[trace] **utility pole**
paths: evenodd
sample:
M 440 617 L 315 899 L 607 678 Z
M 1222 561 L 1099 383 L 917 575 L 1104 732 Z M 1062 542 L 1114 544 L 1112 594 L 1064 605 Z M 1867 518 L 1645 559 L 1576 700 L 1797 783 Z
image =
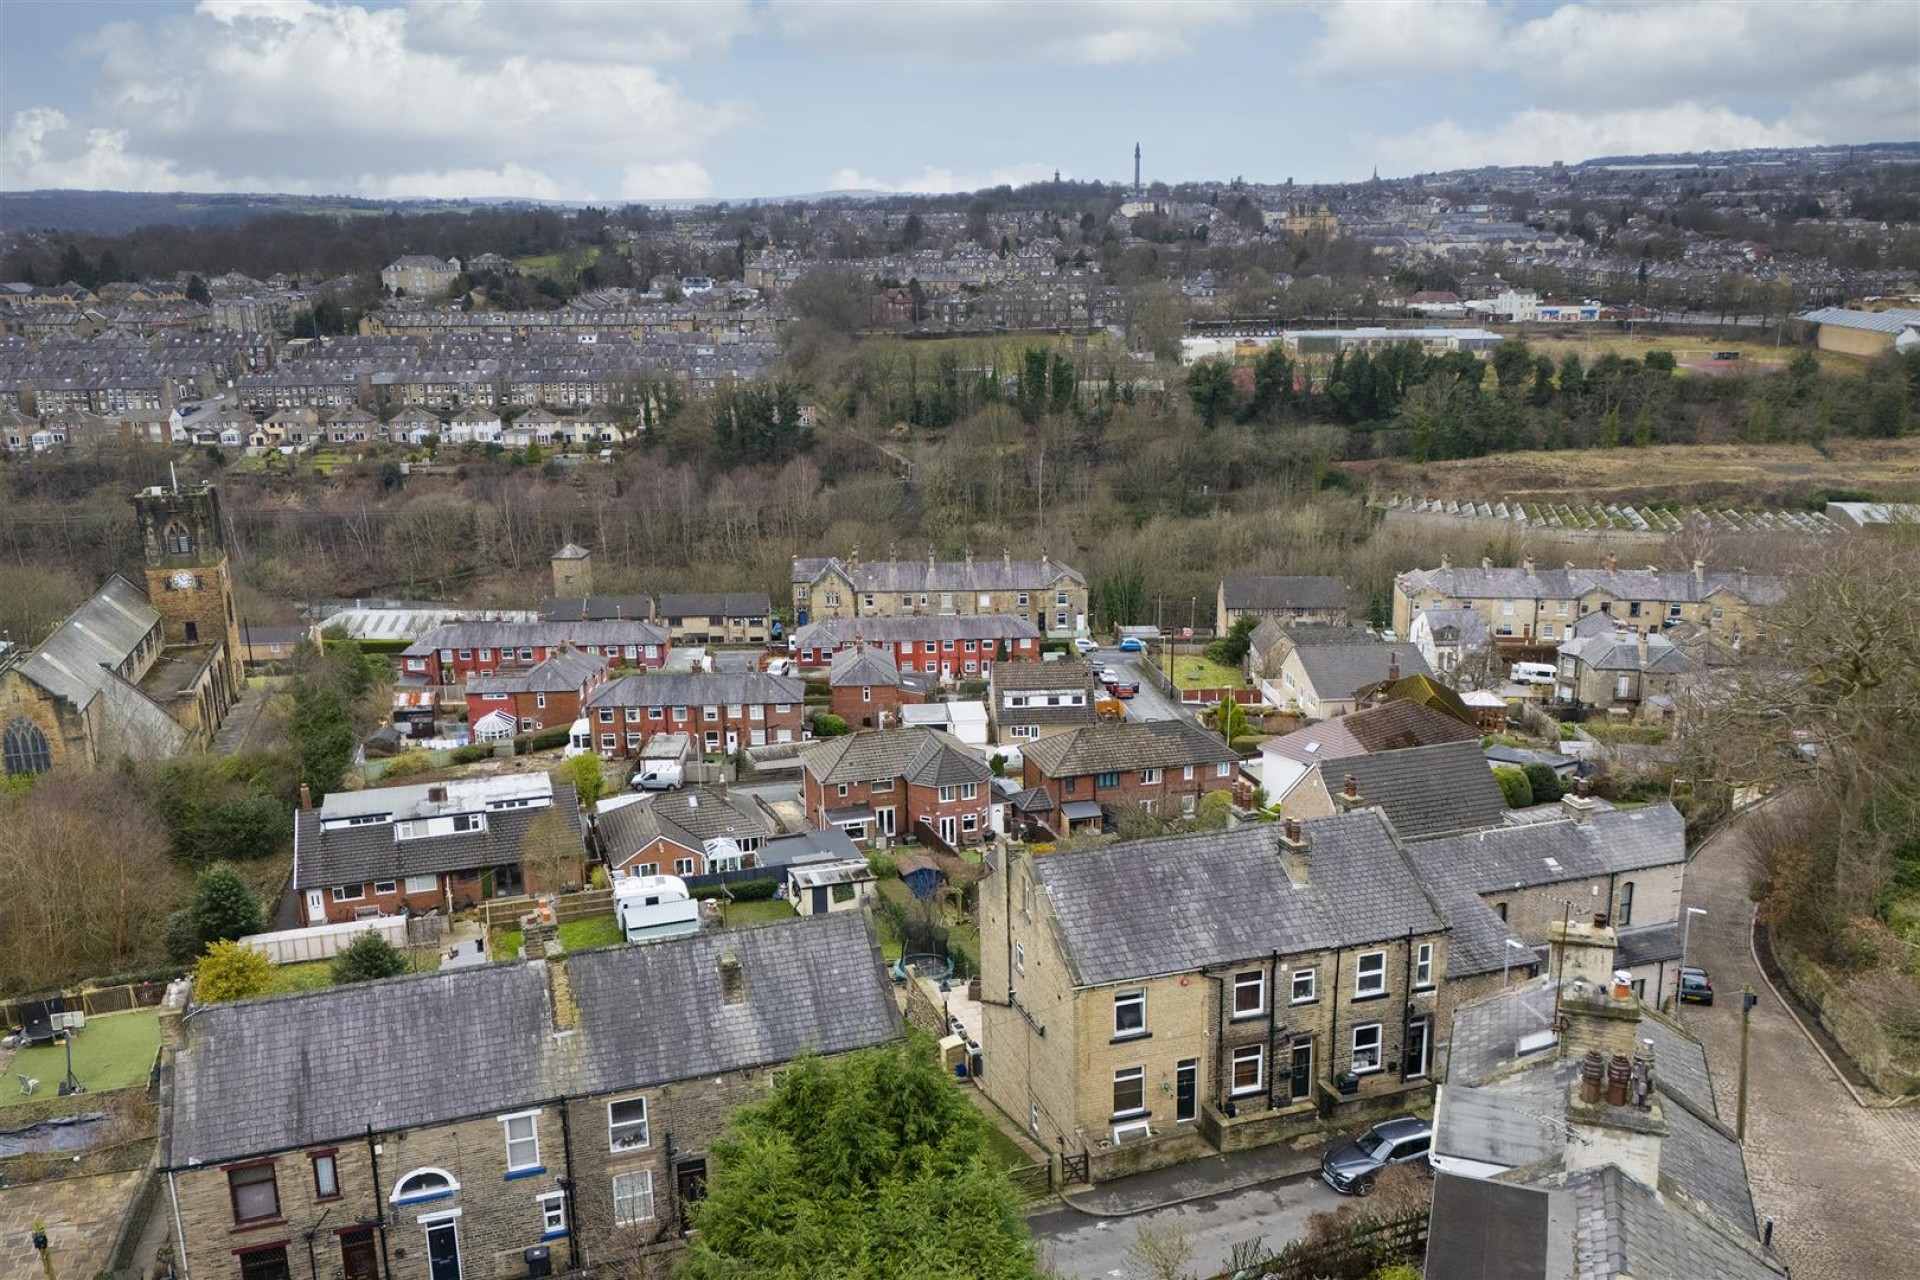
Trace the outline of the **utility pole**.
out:
M 1758 998 L 1748 983 L 1743 987 L 1742 1004 L 1736 1135 L 1738 1141 L 1744 1142 L 1747 1114 L 1749 1043 L 1751 1015 Z

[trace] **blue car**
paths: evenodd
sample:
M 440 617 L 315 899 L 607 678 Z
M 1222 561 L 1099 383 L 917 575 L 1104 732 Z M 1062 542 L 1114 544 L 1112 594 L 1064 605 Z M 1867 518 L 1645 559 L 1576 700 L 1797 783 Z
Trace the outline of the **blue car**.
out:
M 1122 652 L 1143 652 L 1145 647 L 1139 638 L 1132 636 L 1126 636 L 1120 640 L 1117 647 Z

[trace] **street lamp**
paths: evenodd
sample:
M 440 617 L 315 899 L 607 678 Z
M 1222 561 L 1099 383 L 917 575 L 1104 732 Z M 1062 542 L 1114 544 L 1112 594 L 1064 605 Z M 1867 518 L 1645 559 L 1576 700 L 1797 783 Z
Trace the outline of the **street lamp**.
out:
M 1683 919 L 1683 933 L 1681 963 L 1681 970 L 1686 970 L 1689 953 L 1689 941 L 1691 921 L 1693 917 L 1707 914 L 1704 908 L 1686 907 Z M 1676 1018 L 1682 1003 L 1678 989 L 1676 989 L 1675 1012 Z
M 1511 958 L 1511 951 L 1516 950 L 1531 953 L 1530 949 L 1522 943 L 1512 938 L 1504 940 L 1508 951 L 1503 953 L 1503 978 L 1502 985 L 1503 989 L 1507 987 Z

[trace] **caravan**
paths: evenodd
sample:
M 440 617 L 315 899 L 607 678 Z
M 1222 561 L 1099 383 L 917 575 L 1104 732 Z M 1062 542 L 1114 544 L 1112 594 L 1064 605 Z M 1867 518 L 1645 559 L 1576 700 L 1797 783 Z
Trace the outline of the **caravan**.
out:
M 701 902 L 692 898 L 684 881 L 675 875 L 625 876 L 616 880 L 613 886 L 615 913 L 624 938 L 629 942 L 647 942 L 697 932 L 700 926 Z

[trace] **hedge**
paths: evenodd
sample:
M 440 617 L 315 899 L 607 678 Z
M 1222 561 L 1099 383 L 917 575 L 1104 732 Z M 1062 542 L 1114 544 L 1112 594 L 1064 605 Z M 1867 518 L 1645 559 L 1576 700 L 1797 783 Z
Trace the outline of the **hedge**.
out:
M 1556 771 L 1549 765 L 1542 763 L 1530 763 L 1523 767 L 1536 805 L 1560 800 L 1565 790 Z
M 1520 769 L 1508 766 L 1500 766 L 1493 770 L 1494 776 L 1502 791 L 1509 808 L 1518 809 L 1530 807 L 1534 803 L 1531 785 L 1525 772 Z
M 471 763 L 490 758 L 495 750 L 491 744 L 471 744 L 452 750 L 451 761 L 455 764 Z
M 697 900 L 728 898 L 743 902 L 772 900 L 777 890 L 778 882 L 771 879 L 757 879 L 737 882 L 729 885 L 713 885 L 696 887 L 690 895 Z
M 1243 755 L 1250 755 L 1258 751 L 1261 743 L 1266 739 L 1260 735 L 1241 735 L 1233 738 L 1230 744 L 1233 750 Z
M 515 753 L 518 755 L 565 746 L 569 739 L 570 731 L 570 727 L 550 729 L 516 737 L 513 741 Z

